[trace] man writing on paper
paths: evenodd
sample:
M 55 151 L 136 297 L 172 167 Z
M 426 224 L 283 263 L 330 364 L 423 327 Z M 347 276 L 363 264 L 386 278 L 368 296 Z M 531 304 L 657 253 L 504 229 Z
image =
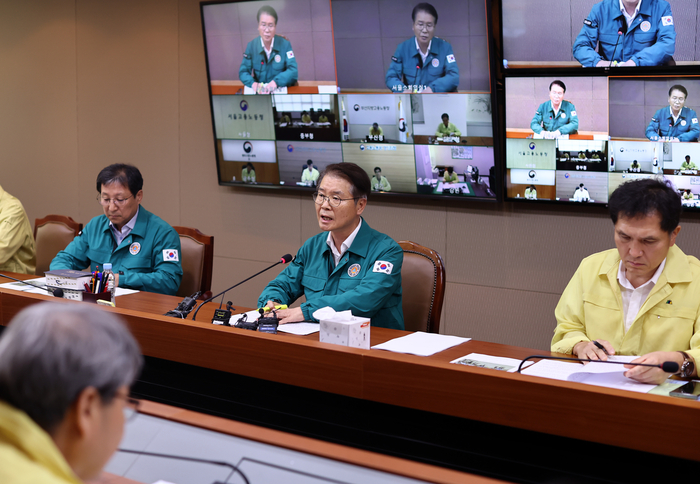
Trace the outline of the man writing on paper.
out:
M 179 287 L 183 273 L 180 258 L 181 249 L 179 236 L 169 224 L 140 206 L 143 195 L 143 179 L 139 170 L 134 165 L 114 164 L 103 169 L 98 175 L 96 185 L 98 193 L 97 201 L 102 206 L 104 214 L 92 219 L 83 230 L 63 251 L 59 252 L 50 265 L 50 270 L 65 269 L 81 270 L 89 267 L 91 271 L 101 271 L 104 263 L 112 263 L 118 285 L 128 288 L 171 295 L 175 295 Z
M 329 164 L 319 177 L 318 190 L 313 196 L 319 226 L 322 232 L 308 239 L 300 249 L 294 261 L 264 289 L 258 300 L 259 307 L 291 304 L 303 294 L 307 300 L 300 307 L 281 310 L 277 312 L 281 324 L 302 321 L 314 321 L 313 312 L 328 305 L 337 311 L 351 310 L 354 316 L 370 318 L 373 326 L 404 329 L 402 302 L 401 271 L 403 252 L 400 246 L 389 237 L 371 228 L 361 216 L 367 205 L 367 197 L 371 190 L 370 179 L 363 169 L 352 163 Z
M 555 311 L 557 323 L 551 347 L 552 352 L 567 353 L 583 359 L 604 360 L 615 354 L 640 356 L 633 362 L 655 364 L 671 361 L 679 363 L 681 377 L 697 376 L 695 361 L 700 355 L 700 260 L 683 253 L 674 243 L 680 230 L 681 199 L 677 192 L 662 181 L 651 178 L 626 182 L 615 190 L 609 200 L 609 210 L 614 226 L 614 238 L 617 248 L 595 254 L 584 259 L 563 293 Z M 644 383 L 662 383 L 670 375 L 659 368 L 636 366 L 626 370 L 626 376 Z
M 28 307 L 14 317 L 0 339 L 0 481 L 4 484 L 79 484 L 97 477 L 117 447 L 122 437 L 127 410 L 134 416 L 137 403 L 129 399 L 129 388 L 138 376 L 142 365 L 142 357 L 138 345 L 125 326 L 115 315 L 89 304 L 42 303 Z

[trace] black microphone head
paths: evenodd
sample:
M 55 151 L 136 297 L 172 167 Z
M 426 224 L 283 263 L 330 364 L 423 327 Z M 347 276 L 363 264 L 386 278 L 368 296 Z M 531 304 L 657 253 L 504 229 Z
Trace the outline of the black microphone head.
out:
M 285 264 L 291 262 L 293 258 L 294 257 L 290 254 L 286 254 L 280 258 L 280 262 Z
M 678 363 L 670 361 L 665 361 L 667 362 L 662 363 L 661 367 L 664 372 L 669 373 L 676 373 L 679 371 L 679 367 Z
M 55 288 L 52 293 L 54 297 L 62 298 L 64 296 L 64 292 L 62 288 Z

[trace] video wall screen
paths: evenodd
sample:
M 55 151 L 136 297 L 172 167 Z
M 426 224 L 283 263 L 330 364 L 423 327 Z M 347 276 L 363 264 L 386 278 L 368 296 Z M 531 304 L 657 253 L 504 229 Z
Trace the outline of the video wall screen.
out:
M 621 9 L 621 0 L 501 0 L 503 53 L 506 68 L 574 68 L 657 67 L 661 66 L 671 69 L 684 66 L 697 66 L 700 62 L 700 49 L 697 45 L 700 11 L 700 4 L 694 0 L 643 0 L 637 10 L 634 2 L 624 2 L 625 13 Z
M 469 199 L 496 199 L 501 190 L 495 167 L 487 5 L 486 0 L 441 0 L 428 3 L 400 0 L 274 0 L 270 1 L 205 2 L 201 4 L 219 182 L 224 185 L 313 189 L 322 170 L 330 163 L 353 162 L 364 168 L 371 178 L 373 191 L 380 193 L 441 196 Z
M 505 150 L 506 172 L 506 199 L 532 201 L 542 200 L 577 203 L 605 204 L 613 190 L 626 180 L 642 177 L 665 177 L 678 191 L 686 207 L 693 208 L 700 206 L 700 179 L 698 172 L 700 157 L 700 125 L 693 100 L 700 92 L 700 77 L 659 76 L 649 77 L 624 76 L 543 77 L 506 77 L 506 145 Z

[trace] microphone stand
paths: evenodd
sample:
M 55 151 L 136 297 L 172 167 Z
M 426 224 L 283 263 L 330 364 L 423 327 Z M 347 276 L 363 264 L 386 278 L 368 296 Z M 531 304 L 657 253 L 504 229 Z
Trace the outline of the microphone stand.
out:
M 46 286 L 42 287 L 13 277 L 5 275 L 0 273 L 0 277 L 2 277 L 18 282 L 22 283 L 29 286 L 36 287 L 34 288 L 45 290 L 51 294 L 55 297 L 62 298 L 64 294 L 63 288 L 58 288 L 51 290 Z

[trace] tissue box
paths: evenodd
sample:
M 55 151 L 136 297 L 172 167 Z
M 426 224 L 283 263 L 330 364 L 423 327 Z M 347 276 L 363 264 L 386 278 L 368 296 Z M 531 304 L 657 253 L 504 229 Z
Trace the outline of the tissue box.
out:
M 320 342 L 330 343 L 357 348 L 370 349 L 370 318 L 353 317 L 346 321 L 320 320 Z

